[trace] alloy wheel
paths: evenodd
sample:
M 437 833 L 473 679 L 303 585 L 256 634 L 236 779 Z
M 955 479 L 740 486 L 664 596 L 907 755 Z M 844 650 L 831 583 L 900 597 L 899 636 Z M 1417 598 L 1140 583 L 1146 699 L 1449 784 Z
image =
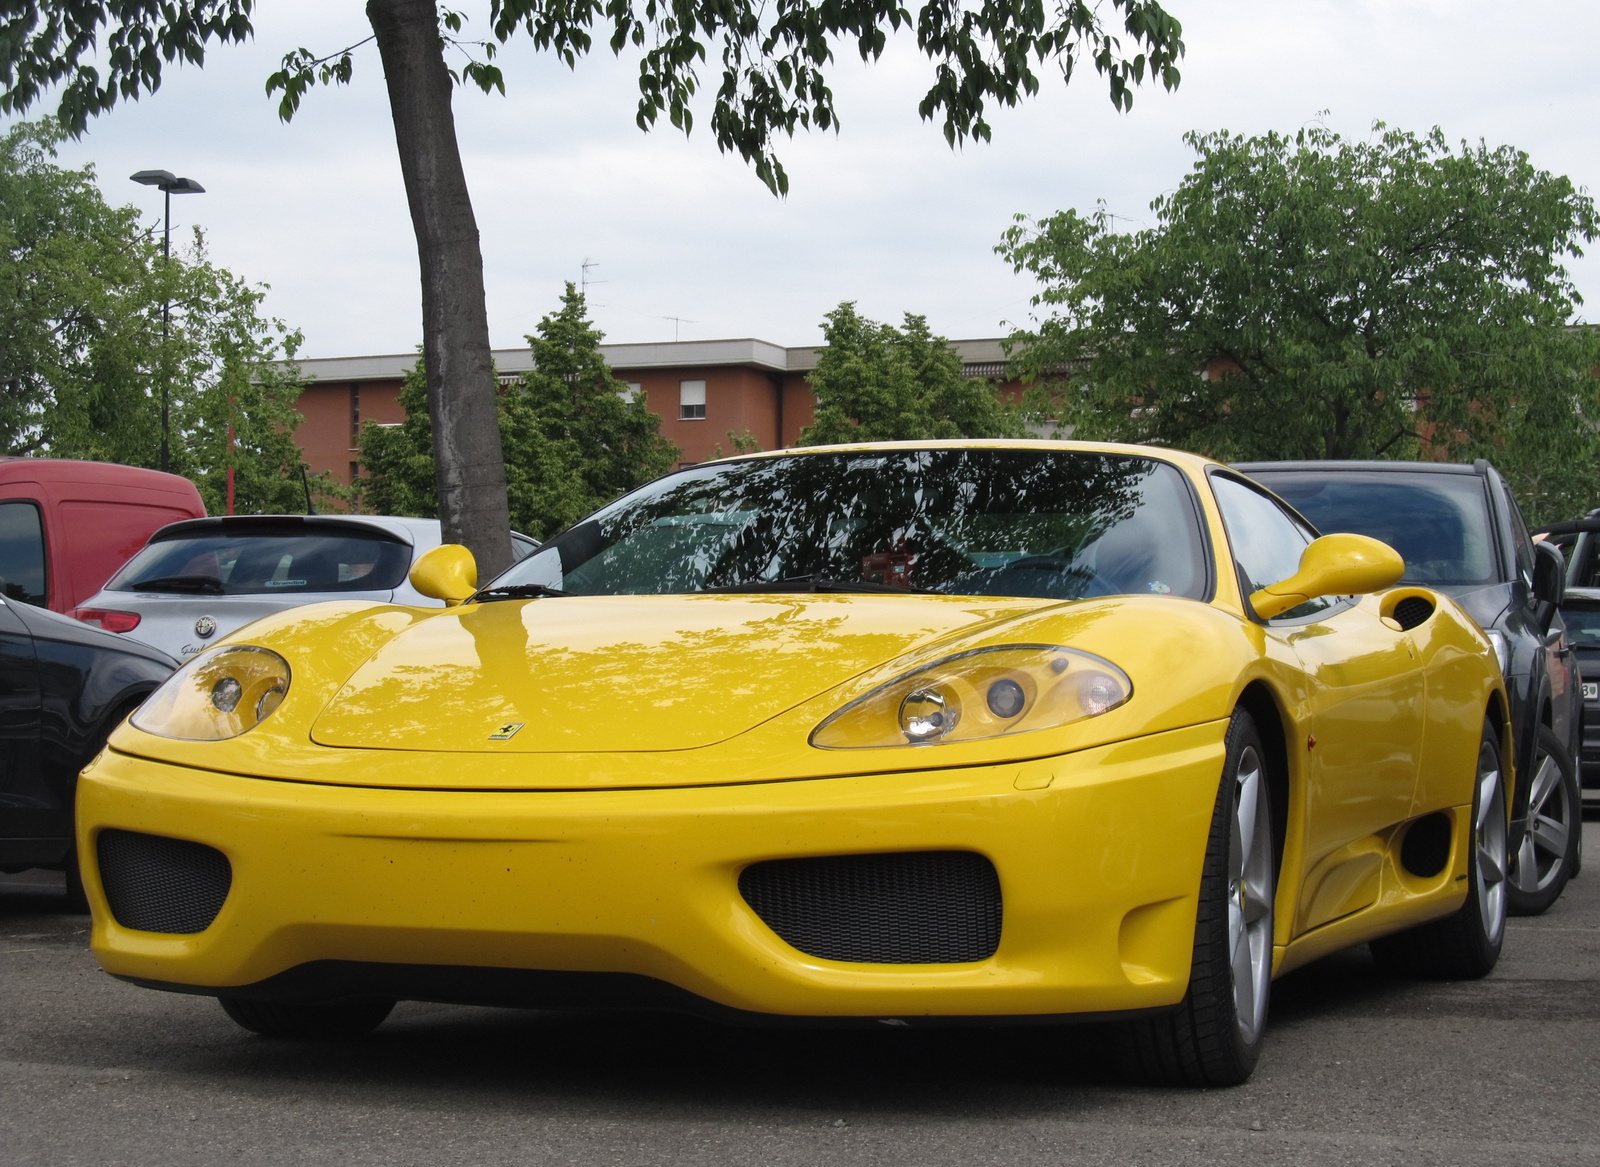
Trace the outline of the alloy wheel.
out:
M 1273 928 L 1273 868 L 1272 835 L 1263 764 L 1255 747 L 1246 747 L 1239 758 L 1229 852 L 1228 938 L 1236 1019 L 1244 1042 L 1253 1043 L 1263 1029 L 1271 971 Z
M 1542 749 L 1535 766 L 1530 795 L 1526 832 L 1511 865 L 1509 880 L 1518 891 L 1531 894 L 1544 891 L 1561 875 L 1571 839 L 1570 834 L 1575 817 L 1567 786 L 1560 768 L 1552 755 Z
M 1493 748 L 1486 743 L 1479 756 L 1473 837 L 1476 850 L 1476 892 L 1485 937 L 1491 945 L 1498 944 L 1503 933 L 1506 917 L 1507 831 L 1498 758 Z

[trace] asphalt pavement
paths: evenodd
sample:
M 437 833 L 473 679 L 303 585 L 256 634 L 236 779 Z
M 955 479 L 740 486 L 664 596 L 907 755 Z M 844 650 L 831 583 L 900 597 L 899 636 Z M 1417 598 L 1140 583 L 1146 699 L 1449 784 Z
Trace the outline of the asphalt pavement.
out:
M 0 1163 L 13 1167 L 41 1164 L 340 1164 L 582 1164 L 943 1165 L 1299 1163 L 1404 1164 L 1600 1163 L 1600 822 L 1587 825 L 1593 866 L 1543 918 L 1511 921 L 1502 962 L 1486 981 L 1416 984 L 1379 977 L 1362 948 L 1323 961 L 1275 984 L 1268 1046 L 1252 1082 L 1232 1090 L 1147 1089 L 1117 1080 L 1096 1031 L 1079 1027 L 966 1030 L 875 1029 L 863 1031 L 735 1029 L 678 1017 L 569 1015 L 403 1004 L 371 1039 L 337 1046 L 275 1042 L 239 1030 L 212 1000 L 139 990 L 102 974 L 86 947 L 87 917 L 60 914 L 59 879 L 40 872 L 0 878 Z

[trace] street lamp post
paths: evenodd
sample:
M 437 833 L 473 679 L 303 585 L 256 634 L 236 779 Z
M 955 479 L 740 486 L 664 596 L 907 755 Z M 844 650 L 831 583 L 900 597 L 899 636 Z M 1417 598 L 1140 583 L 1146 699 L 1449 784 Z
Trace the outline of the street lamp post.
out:
M 204 187 L 192 179 L 176 176 L 167 170 L 143 170 L 130 176 L 133 181 L 144 185 L 155 186 L 163 192 L 165 197 L 163 258 L 165 266 L 170 265 L 170 220 L 171 198 L 172 194 L 204 193 Z M 169 432 L 169 380 L 164 374 L 162 382 L 160 469 L 164 472 L 170 471 Z M 170 296 L 163 302 L 163 359 L 170 332 Z

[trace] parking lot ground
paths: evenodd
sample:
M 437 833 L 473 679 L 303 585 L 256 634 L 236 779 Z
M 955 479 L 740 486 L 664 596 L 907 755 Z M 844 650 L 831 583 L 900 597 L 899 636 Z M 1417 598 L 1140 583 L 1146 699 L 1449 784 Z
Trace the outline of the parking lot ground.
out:
M 1246 1087 L 1212 1091 L 1135 1088 L 1116 1079 L 1096 1031 L 1079 1027 L 958 1030 L 880 1028 L 861 1031 L 734 1029 L 679 1017 L 566 1015 L 404 1004 L 372 1038 L 340 1046 L 272 1042 L 237 1029 L 212 1000 L 135 989 L 101 974 L 85 946 L 87 918 L 59 913 L 59 878 L 36 872 L 0 879 L 0 1161 L 11 1167 L 40 1164 L 764 1164 L 1187 1164 L 1276 1162 L 1347 1164 L 1600 1164 L 1600 858 L 1545 917 L 1511 921 L 1503 959 L 1491 978 L 1473 983 L 1408 983 L 1378 977 L 1363 949 L 1342 954 L 1277 982 L 1266 1054 Z

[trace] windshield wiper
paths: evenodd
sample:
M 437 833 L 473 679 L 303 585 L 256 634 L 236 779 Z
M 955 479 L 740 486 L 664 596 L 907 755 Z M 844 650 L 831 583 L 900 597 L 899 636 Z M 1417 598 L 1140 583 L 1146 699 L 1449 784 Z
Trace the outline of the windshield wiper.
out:
M 932 594 L 929 589 L 906 585 L 898 585 L 864 581 L 846 581 L 820 575 L 800 575 L 773 580 L 759 580 L 700 589 L 702 593 L 804 593 L 911 593 Z
M 487 588 L 476 593 L 467 600 L 468 603 L 481 602 L 489 600 L 533 598 L 540 597 L 565 597 L 575 594 L 540 584 L 514 584 Z
M 185 575 L 154 577 L 136 582 L 128 586 L 130 590 L 164 592 L 204 594 L 225 594 L 224 583 L 216 577 Z

